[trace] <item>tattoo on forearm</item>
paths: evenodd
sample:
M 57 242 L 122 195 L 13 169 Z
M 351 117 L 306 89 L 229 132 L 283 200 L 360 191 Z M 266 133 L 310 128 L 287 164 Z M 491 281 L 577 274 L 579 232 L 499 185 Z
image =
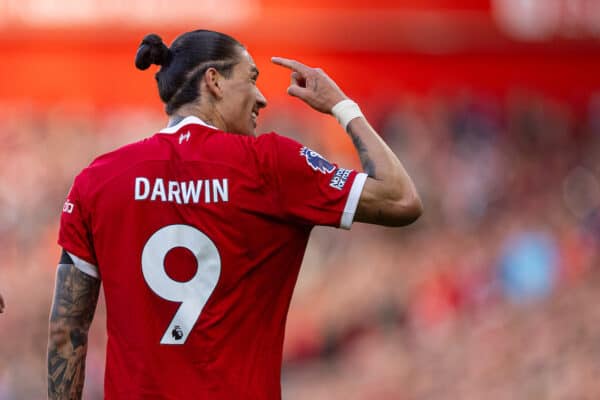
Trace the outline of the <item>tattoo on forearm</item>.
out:
M 63 264 L 58 266 L 55 295 L 50 318 L 50 336 L 48 350 L 48 393 L 49 399 L 81 399 L 85 372 L 85 359 L 87 351 L 87 334 L 94 315 L 100 288 L 100 281 L 78 270 L 72 265 Z
M 361 163 L 361 164 L 366 174 L 371 177 L 375 177 L 376 171 L 375 166 L 368 153 L 367 147 L 366 146 L 361 139 L 357 134 L 353 132 L 351 127 L 348 127 L 348 132 L 358 153 Z

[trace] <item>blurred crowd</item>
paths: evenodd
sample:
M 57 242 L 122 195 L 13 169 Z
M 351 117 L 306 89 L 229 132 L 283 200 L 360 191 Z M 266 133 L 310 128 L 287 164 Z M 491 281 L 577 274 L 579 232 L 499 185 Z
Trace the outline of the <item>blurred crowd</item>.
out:
M 600 156 L 600 98 L 591 98 L 585 107 L 576 107 L 532 93 L 516 92 L 501 98 L 465 92 L 361 101 L 362 109 L 409 170 L 424 201 L 425 213 L 417 223 L 401 230 L 355 224 L 350 232 L 318 227 L 313 232 L 288 316 L 282 381 L 284 400 L 361 399 L 600 399 L 600 309 L 595 305 L 600 299 Z M 45 388 L 45 356 L 47 321 L 59 248 L 55 243 L 61 206 L 75 174 L 100 153 L 159 130 L 166 121 L 162 115 L 142 110 L 101 112 L 65 104 L 43 112 L 32 106 L 5 104 L 0 119 L 0 154 L 4 167 L 0 172 L 0 233 L 1 247 L 0 290 L 6 299 L 7 311 L 0 319 L 0 400 L 44 398 Z M 351 142 L 331 117 L 317 116 L 303 108 L 274 101 L 259 128 L 291 136 L 343 166 L 359 167 Z M 104 309 L 101 298 L 90 338 L 85 399 L 102 399 L 104 356 Z

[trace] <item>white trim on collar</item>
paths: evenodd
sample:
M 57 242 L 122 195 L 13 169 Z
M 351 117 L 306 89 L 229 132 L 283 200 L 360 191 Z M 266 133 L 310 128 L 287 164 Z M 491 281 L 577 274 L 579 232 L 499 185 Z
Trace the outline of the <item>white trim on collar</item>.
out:
M 175 133 L 185 125 L 192 124 L 196 124 L 208 127 L 217 130 L 217 128 L 213 126 L 206 123 L 199 118 L 195 116 L 188 116 L 174 126 L 164 128 L 164 129 L 159 132 L 160 133 L 172 134 Z

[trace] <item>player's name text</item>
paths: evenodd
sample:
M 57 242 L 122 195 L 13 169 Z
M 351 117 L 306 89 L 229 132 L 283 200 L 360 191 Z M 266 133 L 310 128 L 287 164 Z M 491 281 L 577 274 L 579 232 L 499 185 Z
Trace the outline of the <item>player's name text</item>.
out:
M 150 201 L 171 202 L 179 204 L 197 204 L 201 202 L 206 204 L 213 203 L 228 202 L 228 179 L 224 178 L 220 179 L 202 179 L 182 181 L 167 180 L 162 178 L 135 177 L 134 201 Z

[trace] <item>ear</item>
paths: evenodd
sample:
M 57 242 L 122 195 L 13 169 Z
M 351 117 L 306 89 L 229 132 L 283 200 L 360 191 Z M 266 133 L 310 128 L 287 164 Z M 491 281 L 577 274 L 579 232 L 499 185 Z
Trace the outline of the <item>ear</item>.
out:
M 203 80 L 208 90 L 215 98 L 220 99 L 223 97 L 222 87 L 222 83 L 221 81 L 223 77 L 215 68 L 211 67 L 205 71 L 203 76 Z

